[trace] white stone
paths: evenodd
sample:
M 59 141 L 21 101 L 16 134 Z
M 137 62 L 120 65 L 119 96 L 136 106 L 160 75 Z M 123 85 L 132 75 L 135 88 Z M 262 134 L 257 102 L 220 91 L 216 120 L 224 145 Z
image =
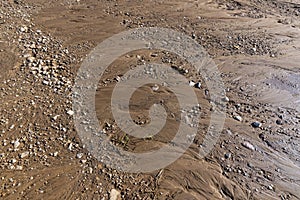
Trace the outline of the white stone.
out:
M 26 152 L 24 152 L 19 155 L 21 159 L 26 157 L 30 154 L 29 153 L 27 150 Z
M 45 85 L 49 85 L 49 81 L 43 80 L 43 84 Z
M 27 56 L 27 61 L 31 63 L 35 61 L 35 57 L 29 56 L 28 58 Z
M 79 153 L 75 156 L 79 159 L 81 159 L 83 157 L 83 153 Z
M 157 91 L 159 90 L 159 86 L 155 84 L 152 88 L 152 90 L 156 92 Z
M 225 102 L 229 102 L 230 101 L 228 97 L 226 95 L 225 97 L 221 99 Z
M 112 189 L 110 193 L 110 200 L 119 200 L 121 196 L 121 193 L 115 189 Z
M 243 120 L 241 116 L 237 115 L 235 115 L 234 118 L 236 120 L 242 122 Z
M 243 142 L 242 145 L 243 146 L 246 148 L 250 149 L 251 150 L 255 151 L 255 148 L 251 143 L 247 142 Z
M 20 28 L 20 31 L 23 32 L 27 32 L 28 31 L 28 27 L 24 26 Z
M 52 118 L 55 122 L 57 119 L 60 115 L 56 115 Z
M 74 111 L 70 110 L 69 111 L 68 109 L 67 114 L 72 116 L 74 113 Z
M 189 86 L 194 87 L 196 83 L 192 81 L 189 81 Z
M 18 139 L 15 141 L 14 142 L 14 148 L 17 149 L 20 145 L 20 143 Z

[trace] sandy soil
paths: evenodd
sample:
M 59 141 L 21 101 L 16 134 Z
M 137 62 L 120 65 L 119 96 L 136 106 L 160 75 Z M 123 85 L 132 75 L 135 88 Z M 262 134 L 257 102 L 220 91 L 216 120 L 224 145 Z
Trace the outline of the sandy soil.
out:
M 0 48 L 1 71 L 0 76 L 1 97 L 0 102 L 1 113 L 0 126 L 0 199 L 115 199 L 112 194 L 120 193 L 118 199 L 300 199 L 300 103 L 299 97 L 300 89 L 300 1 L 243 0 L 161 1 L 130 1 L 58 0 L 54 1 L 36 0 L 2 0 L 0 11 L 0 25 L 1 29 Z M 131 174 L 117 171 L 96 160 L 83 146 L 75 130 L 72 118 L 68 111 L 72 109 L 71 91 L 77 71 L 88 53 L 100 42 L 117 33 L 134 27 L 160 27 L 171 28 L 189 35 L 206 49 L 217 65 L 221 73 L 229 100 L 227 104 L 227 117 L 221 136 L 212 152 L 202 160 L 197 157 L 197 150 L 207 129 L 210 117 L 211 107 L 205 83 L 200 90 L 195 88 L 201 107 L 201 128 L 192 145 L 182 157 L 166 168 L 150 173 Z M 158 92 L 154 92 L 151 85 L 146 85 L 135 92 L 132 98 L 131 112 L 133 120 L 138 124 L 148 124 L 147 110 L 153 103 L 163 101 L 168 109 L 168 117 L 167 124 L 158 135 L 150 139 L 142 140 L 127 136 L 117 127 L 110 110 L 110 98 L 118 76 L 123 74 L 131 67 L 143 63 L 160 62 L 177 68 L 181 66 L 188 67 L 186 63 L 175 56 L 162 51 L 141 51 L 131 52 L 115 61 L 101 80 L 95 97 L 97 114 L 100 124 L 114 143 L 129 151 L 140 152 L 155 149 L 172 138 L 178 126 L 178 105 L 173 93 L 166 88 L 160 88 Z M 204 78 L 196 74 L 188 74 L 187 78 L 203 82 Z M 256 121 L 260 123 L 260 127 L 254 128 L 251 124 Z

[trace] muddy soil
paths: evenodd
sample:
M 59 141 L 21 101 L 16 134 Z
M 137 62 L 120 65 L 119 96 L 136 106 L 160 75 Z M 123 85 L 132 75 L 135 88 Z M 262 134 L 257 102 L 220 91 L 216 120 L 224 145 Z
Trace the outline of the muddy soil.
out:
M 36 0 L 2 0 L 0 10 L 0 59 L 1 63 L 0 80 L 1 97 L 0 142 L 0 199 L 195 199 L 300 199 L 300 66 L 300 2 L 296 0 L 288 1 L 255 0 L 147 1 L 58 0 L 54 1 Z M 72 105 L 72 88 L 77 72 L 86 56 L 101 42 L 117 33 L 136 27 L 153 27 L 170 28 L 186 34 L 202 45 L 217 65 L 226 89 L 226 119 L 222 133 L 213 150 L 204 158 L 199 158 L 198 152 L 208 128 L 212 106 L 209 100 L 209 91 L 202 76 L 191 71 L 182 74 L 188 79 L 202 82 L 202 88 L 194 88 L 201 107 L 201 115 L 198 133 L 189 149 L 175 162 L 163 169 L 148 173 L 126 173 L 111 168 L 93 157 L 82 143 L 74 127 Z M 164 102 L 168 116 L 166 125 L 159 134 L 151 138 L 143 139 L 134 138 L 121 131 L 112 115 L 110 105 L 111 94 L 119 78 L 130 69 L 145 63 L 163 63 L 179 71 L 189 68 L 189 63 L 168 52 L 156 50 L 140 50 L 126 54 L 114 61 L 99 82 L 95 99 L 97 116 L 100 125 L 113 143 L 126 151 L 137 152 L 144 152 L 157 149 L 172 139 L 178 128 L 178 102 L 171 91 L 164 87 L 154 90 L 151 84 L 145 85 L 137 90 L 131 98 L 131 115 L 134 122 L 139 125 L 145 125 L 150 123 L 148 111 L 152 104 Z

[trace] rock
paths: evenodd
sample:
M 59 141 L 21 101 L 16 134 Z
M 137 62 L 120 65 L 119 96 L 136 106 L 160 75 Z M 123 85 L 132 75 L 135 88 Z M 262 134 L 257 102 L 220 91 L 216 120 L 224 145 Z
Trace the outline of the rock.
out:
M 157 53 L 153 53 L 152 52 L 151 57 L 158 57 L 158 54 Z
M 201 83 L 199 82 L 195 84 L 195 88 L 196 88 L 200 89 L 201 87 Z
M 189 86 L 194 87 L 196 83 L 193 81 L 189 81 Z
M 243 118 L 241 116 L 237 115 L 236 114 L 233 118 L 238 121 L 242 122 L 243 120 Z
M 81 159 L 83 157 L 83 153 L 79 153 L 75 156 L 79 159 Z
M 231 158 L 231 153 L 226 153 L 224 157 L 227 159 Z
M 35 57 L 29 56 L 28 58 L 27 56 L 27 60 L 29 63 L 33 63 L 35 61 Z
M 233 134 L 231 130 L 229 129 L 228 128 L 225 132 L 226 134 L 231 135 Z
M 55 122 L 57 119 L 60 115 L 56 115 L 52 118 Z
M 16 168 L 16 170 L 23 170 L 23 166 L 17 165 Z
M 157 91 L 159 90 L 159 87 L 156 83 L 152 88 L 152 90 L 156 92 Z
M 260 128 L 262 125 L 260 122 L 256 121 L 251 124 L 252 126 L 252 127 L 256 128 Z
M 20 29 L 21 32 L 27 32 L 28 31 L 28 27 L 26 26 L 22 26 Z
M 42 83 L 45 85 L 49 85 L 49 82 L 45 80 L 44 79 Z
M 272 184 L 268 186 L 269 191 L 270 190 L 274 190 L 274 186 Z
M 250 143 L 246 141 L 242 143 L 242 147 L 243 146 L 248 149 L 255 151 L 255 147 Z
M 15 141 L 14 142 L 14 149 L 17 149 L 20 145 L 20 143 L 18 139 Z
M 227 102 L 229 102 L 230 101 L 228 97 L 226 95 L 223 99 L 222 97 L 222 101 Z
M 276 122 L 277 125 L 283 125 L 284 124 L 282 120 L 281 119 L 277 119 Z
M 29 152 L 27 151 L 22 153 L 18 156 L 21 158 L 21 159 L 27 157 L 29 154 Z
M 67 114 L 71 116 L 74 114 L 74 111 L 70 110 L 69 111 L 68 109 Z
M 121 198 L 121 193 L 115 189 L 112 189 L 110 193 L 110 200 L 120 200 Z

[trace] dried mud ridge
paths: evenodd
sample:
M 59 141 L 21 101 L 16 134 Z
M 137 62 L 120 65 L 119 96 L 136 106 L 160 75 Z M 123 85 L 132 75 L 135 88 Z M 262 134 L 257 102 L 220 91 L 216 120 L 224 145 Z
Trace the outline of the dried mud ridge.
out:
M 166 3 L 142 1 L 61 1 L 49 2 L 41 0 L 2 0 L 0 4 L 0 59 L 1 63 L 0 84 L 1 95 L 0 142 L 0 199 L 188 199 L 300 199 L 300 157 L 300 114 L 297 102 L 299 91 L 299 32 L 299 4 L 280 1 L 260 1 L 256 0 L 244 1 L 173 1 Z M 204 159 L 197 159 L 197 150 L 207 129 L 210 113 L 209 92 L 205 85 L 205 78 L 189 69 L 189 65 L 168 52 L 158 51 L 143 51 L 131 52 L 115 61 L 99 83 L 96 109 L 100 124 L 114 143 L 129 151 L 140 152 L 153 148 L 157 148 L 159 143 L 167 142 L 174 134 L 177 125 L 176 104 L 172 94 L 167 88 L 161 87 L 154 89 L 153 85 L 146 85 L 135 93 L 132 99 L 132 116 L 136 123 L 142 125 L 150 123 L 144 110 L 154 102 L 163 102 L 166 106 L 169 114 L 168 123 L 162 133 L 146 140 L 139 140 L 130 137 L 120 131 L 113 119 L 109 109 L 110 95 L 114 86 L 123 72 L 140 64 L 155 62 L 165 63 L 181 72 L 190 80 L 203 83 L 201 88 L 194 88 L 201 103 L 201 128 L 191 147 L 179 160 L 164 169 L 149 174 L 128 174 L 111 169 L 95 159 L 83 146 L 75 130 L 72 117 L 71 90 L 76 73 L 83 59 L 95 46 L 106 38 L 128 28 L 154 26 L 172 28 L 190 35 L 205 48 L 218 64 L 227 91 L 227 117 L 223 131 L 213 151 Z

